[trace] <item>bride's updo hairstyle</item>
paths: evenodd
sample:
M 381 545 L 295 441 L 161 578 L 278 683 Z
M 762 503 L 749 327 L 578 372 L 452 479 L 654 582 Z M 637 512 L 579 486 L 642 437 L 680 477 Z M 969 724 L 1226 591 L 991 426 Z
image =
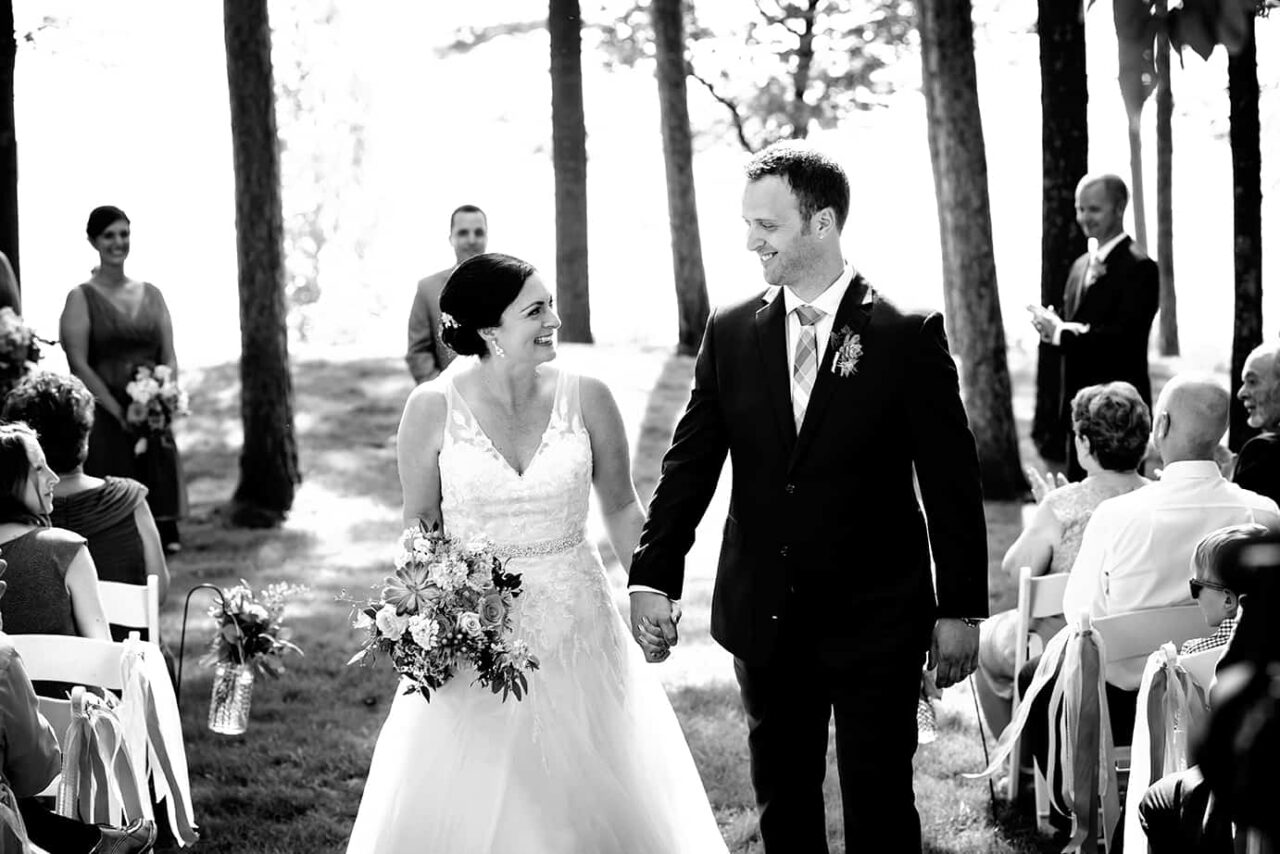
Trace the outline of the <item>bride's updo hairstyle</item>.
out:
M 516 298 L 535 269 L 531 264 L 514 257 L 499 253 L 486 253 L 464 260 L 451 274 L 441 293 L 441 340 L 458 355 L 488 358 L 489 352 L 480 330 L 500 326 L 503 312 Z

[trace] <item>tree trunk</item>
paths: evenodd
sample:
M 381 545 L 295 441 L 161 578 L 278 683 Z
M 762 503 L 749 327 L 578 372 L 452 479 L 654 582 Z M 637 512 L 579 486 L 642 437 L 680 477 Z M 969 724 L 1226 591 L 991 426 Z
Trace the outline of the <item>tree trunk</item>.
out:
M 1112 7 L 1114 25 L 1117 37 L 1118 63 L 1118 82 L 1127 118 L 1135 241 L 1146 251 L 1150 252 L 1146 225 L 1145 190 L 1142 163 L 1141 117 L 1146 100 L 1152 91 L 1155 71 L 1151 55 L 1151 19 L 1150 0 L 1113 0 Z
M 942 246 L 944 292 L 948 324 L 960 364 L 962 392 L 980 457 L 984 494 L 989 499 L 1015 499 L 1025 495 L 1028 487 L 1021 469 L 1013 411 L 1004 330 L 998 296 L 992 236 L 985 147 L 978 100 L 970 0 L 923 0 L 918 4 L 923 68 L 923 85 Z
M 691 130 L 687 106 L 686 71 L 681 0 L 654 0 L 651 9 L 654 27 L 657 65 L 656 70 L 660 102 L 668 203 L 678 315 L 678 352 L 687 355 L 696 354 L 709 314 L 709 304 L 702 255 L 693 170 Z
M 293 421 L 293 391 L 288 359 L 279 150 L 276 124 L 267 0 L 223 0 L 236 194 L 236 221 L 242 349 L 241 364 L 241 411 L 244 435 L 239 481 L 231 503 L 231 524 L 250 527 L 278 525 L 290 510 L 300 478 Z
M 1230 140 L 1233 170 L 1234 202 L 1234 250 L 1235 272 L 1234 325 L 1230 379 L 1233 399 L 1229 438 L 1230 448 L 1236 451 L 1257 432 L 1246 424 L 1246 412 L 1234 395 L 1239 389 L 1244 362 L 1250 351 L 1262 342 L 1262 249 L 1260 119 L 1259 110 L 1260 90 L 1257 69 L 1255 22 L 1252 17 L 1248 21 L 1244 47 L 1238 55 L 1229 55 L 1228 64 L 1230 111 Z
M 1173 252 L 1172 135 L 1173 97 L 1171 89 L 1171 49 L 1166 27 L 1160 27 L 1156 37 L 1156 63 L 1158 84 L 1156 93 L 1157 185 L 1157 258 L 1160 282 L 1158 341 L 1159 352 L 1164 356 L 1177 356 L 1180 352 L 1178 336 Z M 1156 0 L 1156 18 L 1162 20 L 1167 11 L 1167 0 Z
M 1074 259 L 1085 251 L 1085 241 L 1074 219 L 1074 186 L 1088 170 L 1087 106 L 1088 102 L 1084 22 L 1079 5 L 1055 0 L 1039 0 L 1038 31 L 1042 88 L 1042 222 L 1040 290 L 1041 304 L 1062 309 L 1066 276 Z M 1036 401 L 1032 432 L 1033 441 L 1043 459 L 1065 463 L 1067 435 L 1060 415 L 1061 367 L 1057 348 L 1043 343 L 1039 345 L 1036 378 Z
M 16 52 L 16 41 L 12 0 L 3 0 L 0 4 L 0 251 L 7 256 L 20 284 L 18 185 L 18 169 L 14 99 Z
M 792 127 L 791 138 L 806 139 L 812 110 L 805 97 L 809 84 L 814 56 L 815 29 L 817 10 L 820 0 L 809 0 L 808 7 L 801 12 L 802 28 L 796 53 L 797 60 L 796 69 L 793 78 L 793 98 L 789 110 Z
M 581 62 L 581 18 L 579 0 L 550 0 L 548 21 L 551 55 L 553 158 L 555 180 L 557 301 L 562 324 L 558 335 L 566 342 L 591 343 L 588 272 L 587 161 Z

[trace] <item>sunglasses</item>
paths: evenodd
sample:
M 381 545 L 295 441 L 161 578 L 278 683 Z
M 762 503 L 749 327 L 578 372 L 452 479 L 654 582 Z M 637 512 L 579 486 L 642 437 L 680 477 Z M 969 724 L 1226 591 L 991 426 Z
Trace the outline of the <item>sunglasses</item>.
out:
M 1198 599 L 1202 590 L 1206 588 L 1223 592 L 1231 592 L 1230 588 L 1218 583 L 1192 578 L 1189 582 L 1190 592 L 1192 599 Z

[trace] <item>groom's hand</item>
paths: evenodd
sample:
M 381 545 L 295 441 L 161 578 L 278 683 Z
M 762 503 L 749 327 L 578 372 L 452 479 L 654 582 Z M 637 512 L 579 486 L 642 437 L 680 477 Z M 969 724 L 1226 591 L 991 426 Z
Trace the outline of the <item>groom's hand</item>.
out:
M 666 658 L 670 647 L 678 644 L 678 633 L 676 627 L 677 614 L 670 599 L 664 594 L 646 591 L 631 591 L 630 596 L 630 621 L 633 638 L 644 648 L 649 660 L 662 660 Z
M 946 688 L 961 681 L 977 668 L 979 629 L 955 618 L 939 618 L 935 624 L 929 658 L 929 666 L 937 668 L 936 684 L 940 688 Z

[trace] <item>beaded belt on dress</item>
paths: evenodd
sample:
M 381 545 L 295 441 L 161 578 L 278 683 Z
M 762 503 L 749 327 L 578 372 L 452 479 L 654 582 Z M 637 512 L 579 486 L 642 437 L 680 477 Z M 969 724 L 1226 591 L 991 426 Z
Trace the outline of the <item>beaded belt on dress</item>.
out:
M 505 559 L 552 555 L 570 550 L 584 541 L 585 535 L 581 531 L 565 537 L 533 543 L 507 545 L 501 544 L 493 544 L 492 551 L 498 558 Z

